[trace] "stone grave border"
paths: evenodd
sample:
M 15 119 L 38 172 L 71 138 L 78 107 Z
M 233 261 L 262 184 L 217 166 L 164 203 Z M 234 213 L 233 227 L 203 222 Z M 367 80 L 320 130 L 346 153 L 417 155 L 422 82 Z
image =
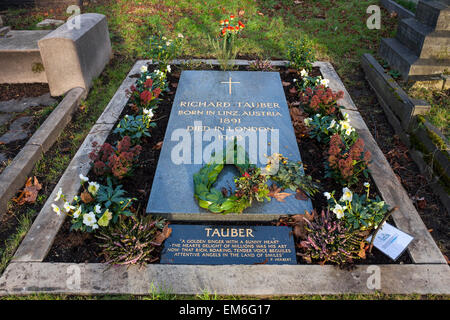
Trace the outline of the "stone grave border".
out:
M 380 150 L 339 77 L 329 62 L 316 62 L 314 66 L 320 67 L 322 75 L 330 80 L 329 86 L 334 90 L 343 90 L 346 96 L 341 101 L 343 112 L 348 112 L 351 123 L 365 141 L 367 149 L 372 152 L 374 162 L 370 166 L 373 179 L 384 200 L 390 205 L 400 207 L 393 216 L 396 226 L 416 237 L 407 250 L 414 264 L 370 265 L 357 265 L 352 271 L 342 270 L 335 266 L 305 265 L 224 265 L 216 266 L 194 265 L 170 265 L 150 264 L 144 267 L 111 266 L 95 263 L 51 263 L 43 262 L 66 216 L 57 216 L 51 209 L 50 205 L 59 188 L 63 189 L 68 198 L 75 196 L 80 188 L 79 173 L 86 175 L 90 169 L 88 154 L 91 150 L 93 141 L 103 144 L 128 101 L 125 91 L 136 80 L 130 76 L 139 72 L 141 66 L 152 61 L 138 60 L 93 127 L 71 162 L 37 217 L 18 249 L 13 259 L 0 278 L 0 295 L 22 295 L 39 293 L 58 294 L 149 294 L 152 286 L 176 294 L 197 294 L 206 291 L 220 295 L 278 296 L 283 295 L 372 293 L 379 292 L 390 294 L 450 294 L 450 270 L 445 259 L 427 230 L 414 206 Z M 218 61 L 197 59 L 192 61 L 217 65 Z M 251 61 L 239 61 L 239 65 L 247 65 Z M 278 61 L 275 65 L 285 65 L 286 61 Z M 179 64 L 187 61 L 177 60 L 171 64 Z
M 380 0 L 381 5 L 387 10 L 390 12 L 388 13 L 396 12 L 402 20 L 403 19 L 410 18 L 414 18 L 415 14 L 401 5 L 396 2 L 392 0 Z
M 60 135 L 70 121 L 73 113 L 80 104 L 81 100 L 85 94 L 85 89 L 77 87 L 68 91 L 64 98 L 29 139 L 25 145 L 8 166 L 4 170 L 0 175 L 0 216 L 6 213 L 8 202 L 24 184 L 37 161 L 48 151 Z

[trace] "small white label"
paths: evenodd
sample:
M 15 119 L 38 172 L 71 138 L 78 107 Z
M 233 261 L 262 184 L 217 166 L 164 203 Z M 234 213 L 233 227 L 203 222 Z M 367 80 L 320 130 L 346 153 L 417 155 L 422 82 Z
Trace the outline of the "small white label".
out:
M 402 231 L 387 223 L 384 223 L 382 227 L 378 232 L 374 241 L 374 246 L 395 261 L 404 251 L 413 239 L 413 237 L 406 233 Z M 367 241 L 370 243 L 372 236 L 368 236 Z

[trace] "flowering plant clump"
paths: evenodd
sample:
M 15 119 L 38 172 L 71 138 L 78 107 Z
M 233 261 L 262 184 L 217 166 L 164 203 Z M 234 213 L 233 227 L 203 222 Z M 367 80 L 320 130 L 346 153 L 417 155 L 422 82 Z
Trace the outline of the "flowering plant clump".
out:
M 149 127 L 156 127 L 156 123 L 151 121 L 154 115 L 152 109 L 143 109 L 143 114 L 138 116 L 132 116 L 126 115 L 119 123 L 113 132 L 119 134 L 123 138 L 126 136 L 128 136 L 133 144 L 139 143 L 140 139 L 144 137 L 150 137 Z
M 126 265 L 128 266 L 136 264 L 142 266 L 148 263 L 153 263 L 159 259 L 158 250 L 164 240 L 169 236 L 171 231 L 164 220 L 158 219 L 154 220 L 151 216 L 139 217 L 133 216 L 127 219 L 120 219 L 118 223 L 100 232 L 97 237 L 101 242 L 102 254 L 106 259 L 106 263 L 114 265 Z
M 288 42 L 287 47 L 287 55 L 290 62 L 290 66 L 291 66 L 299 71 L 305 69 L 303 70 L 312 71 L 312 64 L 315 60 L 315 55 L 313 49 L 313 45 L 311 41 L 305 37 L 301 37 L 301 38 L 295 41 Z
M 368 165 L 370 161 L 371 155 L 369 151 L 364 151 L 364 141 L 359 137 L 353 145 L 346 145 L 339 134 L 334 134 L 330 140 L 327 163 L 325 163 L 326 173 L 325 177 L 331 177 L 341 184 L 350 186 L 358 182 L 361 173 L 368 179 Z
M 241 177 L 235 178 L 236 191 L 234 195 L 237 198 L 236 201 L 239 205 L 239 207 L 246 208 L 251 206 L 254 201 L 262 202 L 266 200 L 270 201 L 269 193 L 269 189 L 267 183 L 268 179 L 267 175 L 263 174 L 260 168 L 249 168 Z
M 141 77 L 136 83 L 137 84 L 131 86 L 127 92 L 130 98 L 129 102 L 132 106 L 133 109 L 139 111 L 139 110 L 155 108 L 159 100 L 158 99 L 163 89 L 166 90 L 168 86 L 165 80 L 165 76 L 161 78 L 160 74 L 155 72 L 150 75 L 146 75 L 147 71 L 142 71 L 148 67 L 144 66 L 142 70 Z M 152 75 L 156 79 L 159 79 L 157 80 L 152 79 Z M 161 72 L 162 76 L 165 74 Z
M 348 187 L 343 188 L 341 197 L 338 201 L 334 196 L 336 191 L 330 192 L 332 193 L 326 192 L 324 194 L 327 199 L 332 212 L 335 213 L 337 218 L 345 221 L 346 227 L 354 231 L 360 230 L 362 231 L 376 229 L 387 213 L 389 208 L 378 196 L 374 199 L 369 199 L 370 185 L 367 181 L 364 185 L 366 188 L 366 193 L 363 195 L 354 194 Z
M 294 191 L 301 191 L 305 193 L 310 197 L 315 195 L 319 189 L 319 185 L 313 181 L 311 176 L 305 175 L 303 165 L 301 162 L 290 161 L 285 157 L 276 153 L 269 157 L 268 158 L 268 162 L 265 168 L 265 173 L 270 175 L 270 179 L 276 182 L 284 189 L 290 189 Z
M 299 72 L 301 77 L 298 81 L 298 79 L 294 79 L 293 81 L 295 84 L 299 92 L 303 92 L 304 91 L 308 88 L 312 89 L 320 85 L 321 85 L 327 88 L 329 83 L 329 79 L 323 79 L 321 76 L 313 77 L 310 76 L 307 70 L 303 69 Z
M 232 60 L 236 57 L 237 53 L 237 46 L 235 45 L 237 37 L 246 26 L 240 21 L 235 19 L 235 15 L 230 15 L 230 17 L 226 19 L 220 21 L 219 34 L 215 39 L 209 39 L 210 42 L 215 52 L 221 68 L 223 70 L 228 70 L 234 68 L 234 63 Z
M 250 62 L 249 67 L 250 70 L 257 71 L 264 71 L 268 72 L 276 70 L 275 69 L 271 62 L 269 60 L 265 60 L 257 59 L 257 60 Z
M 312 88 L 306 88 L 300 95 L 300 100 L 306 112 L 311 115 L 313 114 L 330 115 L 335 114 L 340 107 L 337 105 L 337 101 L 342 98 L 344 95 L 343 91 L 335 92 L 330 88 L 324 87 L 326 86 L 322 84 Z
M 72 223 L 71 230 L 76 230 L 86 232 L 92 232 L 96 230 L 100 227 L 107 227 L 111 222 L 116 223 L 118 219 L 119 215 L 129 216 L 134 215 L 128 208 L 133 200 L 122 196 L 126 193 L 119 184 L 115 189 L 108 178 L 108 186 L 101 185 L 97 182 L 91 181 L 86 177 L 80 174 L 81 183 L 83 190 L 79 196 L 75 196 L 70 203 L 67 198 L 63 193 L 61 188 L 59 189 L 52 205 L 51 205 L 54 212 L 59 215 L 63 213 L 72 218 Z M 62 208 L 55 203 L 61 200 L 65 201 Z
M 313 221 L 303 218 L 305 221 L 305 228 L 307 232 L 306 239 L 300 242 L 298 246 L 302 252 L 298 254 L 308 263 L 312 263 L 315 260 L 322 264 L 329 262 L 337 264 L 352 263 L 354 259 L 358 259 L 365 258 L 365 244 L 364 237 L 358 233 L 352 231 L 346 227 L 344 221 L 338 219 L 328 211 L 322 211 L 321 215 L 317 215 Z
M 130 174 L 133 167 L 134 162 L 143 148 L 139 144 L 131 148 L 131 137 L 125 136 L 122 140 L 118 141 L 116 147 L 113 147 L 110 143 L 105 143 L 100 148 L 96 142 L 93 143 L 93 150 L 89 155 L 90 159 L 93 161 L 94 165 L 93 169 L 95 174 L 100 176 L 103 175 L 112 176 L 118 179 L 121 179 Z
M 311 138 L 315 138 L 319 142 L 328 144 L 331 136 L 335 134 L 339 134 L 346 145 L 351 145 L 355 143 L 358 138 L 356 131 L 350 124 L 348 120 L 348 115 L 346 112 L 344 115 L 344 120 L 340 120 L 336 121 L 336 118 L 332 116 L 322 116 L 321 114 L 317 114 L 310 118 L 303 119 L 305 124 L 309 129 L 309 134 Z
M 178 52 L 180 51 L 184 37 L 180 32 L 175 39 L 168 39 L 167 37 L 154 35 L 149 38 L 149 49 L 147 54 L 147 58 L 152 60 L 153 62 L 157 62 L 161 71 L 165 73 L 170 71 L 169 62 L 175 58 L 176 58 Z

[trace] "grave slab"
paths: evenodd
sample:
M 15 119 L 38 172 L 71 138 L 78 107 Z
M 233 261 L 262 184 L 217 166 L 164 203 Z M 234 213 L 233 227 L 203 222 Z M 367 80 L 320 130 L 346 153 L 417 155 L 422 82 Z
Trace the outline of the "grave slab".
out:
M 197 225 L 170 225 L 172 232 L 169 238 L 165 241 L 161 259 L 161 264 L 207 265 L 262 264 L 297 264 L 293 237 L 290 233 L 291 228 L 282 226 L 278 227 L 272 226 L 219 226 Z
M 183 71 L 180 78 L 154 180 L 146 212 L 166 216 L 172 220 L 254 220 L 258 221 L 276 219 L 282 215 L 299 214 L 312 210 L 311 200 L 298 200 L 293 196 L 286 197 L 285 202 L 279 202 L 273 199 L 269 202 L 255 203 L 241 214 L 213 214 L 199 207 L 194 195 L 193 175 L 201 169 L 203 165 L 209 161 L 212 149 L 207 149 L 215 139 L 221 142 L 221 147 L 217 147 L 216 153 L 234 140 L 228 135 L 230 129 L 234 129 L 239 141 L 250 155 L 256 150 L 259 155 L 252 159 L 258 167 L 263 167 L 268 159 L 263 154 L 281 153 L 293 161 L 301 160 L 279 73 L 275 72 L 219 71 Z M 228 164 L 221 173 L 215 185 L 219 190 L 223 187 L 233 190 L 234 183 L 233 177 L 239 174 L 236 168 Z M 185 151 L 187 155 L 180 163 L 178 152 L 181 142 L 192 141 Z M 207 129 L 216 130 L 217 136 L 207 142 Z M 184 138 L 179 138 L 180 128 L 187 134 Z M 253 134 L 257 137 L 255 141 L 244 136 Z M 277 132 L 279 136 L 279 148 L 276 148 L 277 142 Z

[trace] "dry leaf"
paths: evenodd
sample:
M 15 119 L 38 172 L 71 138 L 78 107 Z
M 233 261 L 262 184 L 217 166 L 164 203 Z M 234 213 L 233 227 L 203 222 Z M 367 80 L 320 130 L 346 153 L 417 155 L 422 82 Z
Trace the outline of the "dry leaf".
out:
M 153 245 L 159 246 L 169 237 L 172 232 L 172 229 L 167 226 L 169 225 L 165 225 L 163 231 L 158 233 L 152 242 Z
M 281 192 L 281 188 L 277 187 L 277 185 L 275 184 L 271 184 L 273 185 L 269 188 L 270 192 L 268 195 L 269 196 L 274 198 L 278 201 L 281 202 L 285 202 L 285 198 L 292 195 L 291 193 Z
M 172 82 L 171 84 L 173 88 L 177 88 L 178 84 L 177 82 Z
M 90 192 L 85 191 L 81 193 L 80 197 L 83 202 L 87 204 L 88 203 L 90 203 L 95 200 L 92 197 L 89 193 Z
M 285 87 L 289 86 L 290 84 L 291 86 L 291 82 L 288 82 L 282 81 L 282 85 Z
M 157 143 L 151 148 L 155 150 L 160 150 L 162 148 L 163 142 L 164 141 L 161 141 Z
M 365 246 L 366 248 L 364 241 L 361 241 L 360 246 L 360 250 L 358 254 L 358 256 L 362 258 L 363 259 L 367 258 L 366 257 L 366 253 Z
M 297 94 L 297 91 L 295 87 L 293 87 L 289 89 L 289 93 L 293 95 Z
M 18 205 L 22 205 L 26 203 L 35 203 L 39 190 L 43 189 L 42 188 L 42 186 L 39 182 L 35 175 L 33 180 L 30 176 L 26 182 L 25 186 L 23 190 L 17 198 L 13 199 Z
M 259 265 L 266 264 L 268 262 L 268 258 L 267 258 L 262 262 L 258 262 L 260 263 L 257 262 L 253 264 L 255 265 Z
M 256 12 L 259 14 L 257 15 L 263 16 L 265 15 L 261 12 Z

